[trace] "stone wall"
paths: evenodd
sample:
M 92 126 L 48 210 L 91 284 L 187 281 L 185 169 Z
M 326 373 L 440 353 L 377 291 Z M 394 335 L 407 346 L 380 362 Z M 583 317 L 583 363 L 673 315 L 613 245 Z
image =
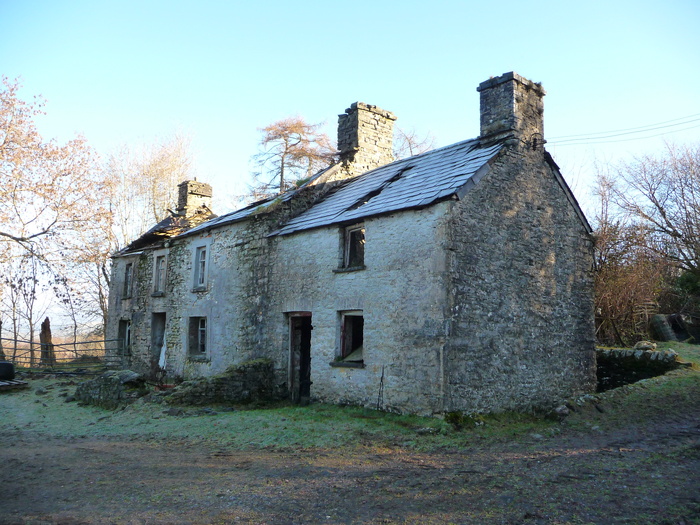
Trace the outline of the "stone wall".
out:
M 446 202 L 418 211 L 409 211 L 365 220 L 365 269 L 356 271 L 338 271 L 341 248 L 341 228 L 337 226 L 316 229 L 280 238 L 275 248 L 271 277 L 272 286 L 265 326 L 269 355 L 278 363 L 289 363 L 289 336 L 288 313 L 309 311 L 312 315 L 311 356 L 311 398 L 320 401 L 382 408 L 387 410 L 428 414 L 441 412 L 441 351 L 445 338 L 444 309 L 445 301 L 445 253 L 443 248 Z M 341 313 L 345 311 L 361 311 L 364 318 L 364 365 L 361 369 L 335 365 L 339 354 Z
M 532 151 L 522 154 L 508 150 L 501 154 L 481 181 L 459 202 L 453 204 L 454 221 L 450 231 L 451 274 L 450 337 L 446 353 L 447 411 L 486 412 L 544 407 L 595 388 L 595 368 L 592 279 L 592 239 L 557 179 L 554 169 L 545 162 L 542 152 Z
M 229 403 L 233 404 L 275 400 L 285 396 L 287 392 L 281 391 L 277 388 L 278 382 L 275 378 L 272 360 L 260 359 L 243 363 L 237 366 L 231 366 L 224 373 L 210 377 L 206 377 L 183 382 L 165 399 L 168 404 L 201 405 L 217 403 Z
M 114 409 L 132 402 L 148 393 L 144 386 L 144 380 L 142 376 L 130 370 L 121 370 L 117 371 L 109 371 L 94 379 L 86 381 L 78 385 L 74 398 L 81 403 L 93 405 L 108 409 Z
M 601 392 L 645 379 L 661 375 L 669 371 L 679 368 L 684 365 L 678 359 L 678 354 L 672 350 L 659 351 L 647 349 L 597 349 L 597 369 L 598 385 L 597 390 Z

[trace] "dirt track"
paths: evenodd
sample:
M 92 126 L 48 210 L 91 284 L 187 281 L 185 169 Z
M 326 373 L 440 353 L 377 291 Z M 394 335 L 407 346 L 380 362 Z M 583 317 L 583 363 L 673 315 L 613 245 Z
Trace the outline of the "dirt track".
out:
M 515 440 L 480 441 L 468 449 L 422 453 L 391 445 L 366 442 L 350 448 L 295 451 L 259 450 L 234 450 L 211 443 L 196 443 L 186 439 L 156 439 L 148 436 L 76 437 L 60 439 L 30 430 L 34 424 L 30 416 L 11 427 L 0 424 L 0 438 L 4 445 L 0 454 L 0 523 L 267 523 L 272 524 L 325 523 L 700 523 L 700 401 L 684 398 L 674 400 L 674 411 L 659 406 L 635 421 L 604 432 L 594 425 L 584 432 L 570 422 L 589 416 L 575 413 L 554 435 L 527 434 Z M 26 391 L 27 405 L 38 402 Z M 604 411 L 615 412 L 612 402 Z M 12 394 L 15 403 L 21 394 Z

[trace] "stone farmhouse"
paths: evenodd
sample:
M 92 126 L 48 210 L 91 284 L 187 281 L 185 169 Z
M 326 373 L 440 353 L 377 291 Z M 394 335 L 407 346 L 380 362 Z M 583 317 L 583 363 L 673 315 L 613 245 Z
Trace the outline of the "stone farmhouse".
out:
M 211 186 L 192 180 L 180 184 L 178 211 L 114 256 L 107 337 L 123 340 L 122 365 L 144 373 L 162 366 L 170 377 L 193 378 L 211 376 L 254 358 L 272 359 L 277 389 L 299 402 L 317 401 L 359 405 L 406 413 L 491 412 L 545 408 L 595 388 L 595 367 L 591 228 L 551 156 L 544 148 L 542 87 L 512 72 L 480 83 L 481 131 L 478 137 L 395 162 L 391 156 L 394 115 L 375 106 L 356 102 L 339 117 L 338 137 L 339 161 L 294 190 L 219 217 L 211 214 Z

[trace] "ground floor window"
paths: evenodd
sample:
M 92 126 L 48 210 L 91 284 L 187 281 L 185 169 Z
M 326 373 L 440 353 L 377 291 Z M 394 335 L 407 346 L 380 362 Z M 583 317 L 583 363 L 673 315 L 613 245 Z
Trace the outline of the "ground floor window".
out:
M 131 320 L 119 320 L 118 336 L 119 342 L 121 346 L 121 354 L 125 356 L 131 356 Z
M 340 313 L 341 325 L 340 350 L 340 357 L 342 361 L 363 363 L 364 322 L 363 311 L 349 311 Z
M 190 355 L 197 356 L 202 356 L 206 355 L 207 349 L 207 317 L 189 317 L 189 341 L 188 350 Z

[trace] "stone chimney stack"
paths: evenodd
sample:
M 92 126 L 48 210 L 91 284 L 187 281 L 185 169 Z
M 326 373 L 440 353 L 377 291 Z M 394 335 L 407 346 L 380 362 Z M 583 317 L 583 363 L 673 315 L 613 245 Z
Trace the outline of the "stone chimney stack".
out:
M 210 184 L 199 182 L 195 180 L 187 180 L 178 185 L 179 191 L 177 213 L 182 216 L 189 217 L 195 214 L 203 206 L 211 211 L 212 199 L 212 188 Z
M 482 142 L 496 141 L 510 136 L 516 139 L 521 147 L 529 149 L 541 149 L 544 144 L 543 115 L 543 98 L 546 93 L 540 84 L 528 80 L 513 72 L 509 72 L 481 83 L 477 89 L 480 93 L 480 121 L 481 125 L 480 138 Z
M 340 160 L 345 170 L 350 177 L 389 163 L 394 160 L 392 151 L 393 141 L 393 126 L 396 119 L 395 115 L 376 106 L 359 102 L 355 102 L 338 118 L 338 147 L 340 154 Z

